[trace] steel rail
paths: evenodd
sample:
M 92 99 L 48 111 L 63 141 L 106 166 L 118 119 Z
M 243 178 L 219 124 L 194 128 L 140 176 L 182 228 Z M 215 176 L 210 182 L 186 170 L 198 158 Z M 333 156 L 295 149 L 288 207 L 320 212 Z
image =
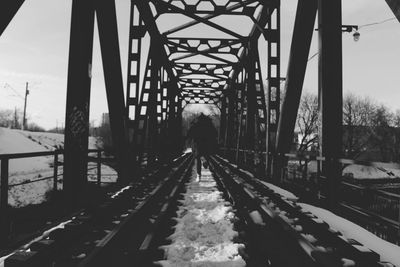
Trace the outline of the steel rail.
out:
M 378 266 L 380 256 L 372 251 L 362 247 L 360 243 L 347 239 L 341 235 L 341 233 L 330 228 L 328 224 L 320 220 L 311 214 L 302 212 L 300 208 L 296 203 L 285 198 L 277 194 L 267 186 L 256 179 L 248 173 L 233 166 L 220 158 L 213 158 L 213 164 L 217 170 L 224 178 L 227 183 L 232 183 L 231 187 L 238 192 L 247 203 L 246 205 L 252 208 L 249 210 L 257 210 L 262 216 L 265 223 L 265 227 L 259 227 L 258 235 L 262 235 L 263 231 L 268 236 L 272 235 L 271 231 L 280 231 L 280 239 L 285 240 L 283 247 L 279 247 L 280 240 L 278 236 L 272 242 L 276 242 L 279 249 L 275 250 L 280 252 L 274 255 L 270 255 L 272 264 L 276 263 L 281 264 L 287 260 L 292 264 L 287 266 L 343 266 L 341 262 L 343 258 L 351 259 L 355 262 L 357 266 Z M 292 254 L 296 260 L 297 264 L 285 258 L 285 252 L 290 248 L 294 250 Z M 311 234 L 317 241 L 312 242 L 306 237 Z M 267 247 L 275 246 L 275 244 L 264 244 Z M 325 247 L 327 250 L 321 250 L 320 247 Z M 306 261 L 308 265 L 304 265 L 304 260 Z
M 118 244 L 128 237 L 133 237 L 127 231 L 134 221 L 140 220 L 140 215 L 149 214 L 150 210 L 164 196 L 175 179 L 175 174 L 187 164 L 190 158 L 186 155 L 178 158 L 169 164 L 164 164 L 158 169 L 150 172 L 134 182 L 111 195 L 106 198 L 103 204 L 87 208 L 70 217 L 62 229 L 51 229 L 18 249 L 9 257 L 5 261 L 5 267 L 10 266 L 55 266 L 61 265 L 66 266 L 104 266 L 104 262 L 111 259 L 116 251 L 114 244 Z

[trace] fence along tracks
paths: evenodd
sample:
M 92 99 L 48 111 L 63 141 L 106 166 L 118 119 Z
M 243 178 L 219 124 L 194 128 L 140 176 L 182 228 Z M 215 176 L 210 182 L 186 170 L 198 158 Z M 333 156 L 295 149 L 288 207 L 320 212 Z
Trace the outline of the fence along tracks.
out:
M 53 229 L 45 233 L 34 241 L 24 246 L 5 259 L 4 266 L 88 266 L 132 266 L 136 252 L 143 242 L 153 230 L 155 221 L 168 209 L 168 205 L 173 199 L 186 173 L 191 166 L 192 158 L 188 155 L 184 155 L 168 165 L 164 165 L 156 171 L 150 173 L 133 183 L 112 194 L 103 204 L 92 209 L 83 211 L 64 223 L 62 228 Z

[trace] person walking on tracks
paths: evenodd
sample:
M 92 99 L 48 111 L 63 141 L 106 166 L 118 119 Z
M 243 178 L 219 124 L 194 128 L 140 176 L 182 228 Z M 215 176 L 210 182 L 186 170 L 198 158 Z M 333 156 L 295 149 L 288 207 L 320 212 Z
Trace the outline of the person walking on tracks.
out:
M 192 150 L 196 159 L 196 164 L 197 176 L 196 181 L 200 181 L 201 177 L 201 166 L 203 161 L 204 168 L 208 168 L 208 163 L 207 158 L 210 154 L 214 153 L 217 146 L 217 132 L 212 122 L 211 118 L 204 115 L 205 114 L 200 114 L 200 116 L 198 117 L 190 128 L 187 135 L 192 141 Z

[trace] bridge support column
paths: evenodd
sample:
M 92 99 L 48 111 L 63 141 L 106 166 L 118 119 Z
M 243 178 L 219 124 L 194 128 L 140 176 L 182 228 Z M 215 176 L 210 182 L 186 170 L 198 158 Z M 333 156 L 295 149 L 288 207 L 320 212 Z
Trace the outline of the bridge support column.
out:
M 179 145 L 175 148 L 179 151 L 182 151 L 183 149 L 184 143 L 182 131 L 182 122 L 183 118 L 182 115 L 183 111 L 182 98 L 181 96 L 178 96 L 177 105 L 176 123 L 177 131 L 177 140 L 176 144 Z
M 130 175 L 129 166 L 129 161 L 134 159 L 130 155 L 127 144 L 128 144 L 127 120 L 126 120 L 124 96 L 122 72 L 119 47 L 117 22 L 115 4 L 115 0 L 104 0 L 96 2 L 96 12 L 97 18 L 103 65 L 105 80 L 112 137 L 113 144 L 118 165 L 117 169 L 119 182 L 126 184 Z
M 72 11 L 70 41 L 67 92 L 65 131 L 64 177 L 64 190 L 66 194 L 66 199 L 69 206 L 74 207 L 82 200 L 87 182 L 87 160 L 89 121 L 89 107 L 91 76 L 92 58 L 94 23 L 94 16 L 95 12 L 92 0 L 85 1 L 75 0 L 72 3 Z
M 322 0 L 318 0 L 319 55 L 319 107 L 321 114 L 321 122 L 322 128 L 320 134 L 320 140 L 321 148 L 320 153 L 326 160 L 323 165 L 323 174 L 327 179 L 328 187 L 327 197 L 329 206 L 334 209 L 339 199 L 339 189 L 341 177 L 341 166 L 336 160 L 341 157 L 342 145 L 342 46 L 342 37 L 341 0 L 334 0 L 328 1 Z
M 224 145 L 225 141 L 225 137 L 227 126 L 227 101 L 228 101 L 226 97 L 225 97 L 221 99 L 221 117 L 219 135 L 219 144 L 222 148 Z
M 281 172 L 285 162 L 284 154 L 289 152 L 293 141 L 294 132 L 296 121 L 303 85 L 312 36 L 314 31 L 314 25 L 316 17 L 318 3 L 317 0 L 300 0 L 298 3 L 292 39 L 291 47 L 285 85 L 285 96 L 283 100 L 280 117 L 278 124 L 276 147 L 276 157 L 273 163 L 273 178 L 275 182 L 279 182 L 281 177 Z
M 245 145 L 243 144 L 245 140 L 245 132 L 246 122 L 245 124 L 246 119 L 245 115 L 246 109 L 246 98 L 245 93 L 246 71 L 244 68 L 237 77 L 238 81 L 236 85 L 237 87 L 236 98 L 237 96 L 236 107 L 236 112 L 237 124 L 235 146 L 236 150 L 235 155 L 235 162 L 240 167 L 245 160 L 245 154 L 243 153 L 241 158 L 241 150 L 245 150 Z
M 180 143 L 180 139 L 181 127 L 179 117 L 182 114 L 178 114 L 178 106 L 181 105 L 178 94 L 177 93 L 177 89 L 173 83 L 169 82 L 168 85 L 168 100 L 169 98 L 168 105 L 168 142 L 170 142 L 169 152 L 172 152 L 170 156 L 174 157 L 178 155 L 181 151 Z
M 227 92 L 228 104 L 227 125 L 227 126 L 225 134 L 225 141 L 224 146 L 225 146 L 227 150 L 225 156 L 231 161 L 233 160 L 233 156 L 232 158 L 233 153 L 234 152 L 230 150 L 233 148 L 233 139 L 235 116 L 235 99 L 234 88 L 230 88 Z M 236 86 L 236 83 L 233 83 L 233 86 Z
M 255 131 L 255 120 L 257 103 L 256 102 L 256 71 L 255 67 L 257 59 L 257 53 L 258 47 L 257 42 L 252 41 L 249 45 L 249 52 L 248 59 L 246 62 L 247 75 L 246 88 L 246 107 L 247 111 L 246 118 L 246 129 L 245 136 L 246 144 L 244 145 L 244 149 L 252 151 L 255 151 L 256 138 Z M 252 168 L 254 165 L 254 154 L 250 157 Z
M 275 146 L 277 126 L 280 114 L 280 1 L 276 1 L 274 4 L 274 9 L 269 15 L 267 32 L 268 50 L 267 74 L 268 80 L 267 100 L 266 137 L 266 175 L 268 179 L 272 179 L 272 164 L 275 153 Z
M 156 48 L 153 44 L 150 49 L 151 65 L 151 77 L 148 104 L 148 128 L 147 135 L 148 155 L 147 159 L 149 164 L 156 163 L 157 151 L 159 147 L 159 143 L 157 131 L 158 118 L 157 114 L 158 100 L 159 83 L 160 73 L 160 66 L 159 62 L 157 58 L 158 56 Z

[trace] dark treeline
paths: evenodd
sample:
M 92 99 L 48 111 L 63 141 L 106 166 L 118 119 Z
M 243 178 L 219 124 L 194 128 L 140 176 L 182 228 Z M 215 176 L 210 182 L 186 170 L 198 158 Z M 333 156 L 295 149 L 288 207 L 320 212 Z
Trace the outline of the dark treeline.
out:
M 23 112 L 19 109 L 1 109 L 0 112 L 0 127 L 4 127 L 14 129 L 22 129 Z M 33 122 L 30 121 L 29 116 L 28 114 L 27 117 L 26 121 L 27 121 L 25 130 L 30 131 L 45 131 L 45 129 L 37 124 Z

